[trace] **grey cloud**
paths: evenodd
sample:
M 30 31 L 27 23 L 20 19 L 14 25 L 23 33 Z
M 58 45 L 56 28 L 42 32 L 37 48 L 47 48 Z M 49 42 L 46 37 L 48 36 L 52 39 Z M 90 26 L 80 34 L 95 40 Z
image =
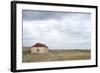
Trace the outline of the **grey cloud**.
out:
M 58 19 L 58 21 L 61 17 L 62 19 L 62 16 L 66 13 L 60 13 L 47 11 L 43 11 L 29 10 L 23 10 L 23 20 L 43 20 L 54 19 Z
M 23 15 L 22 13 L 23 17 L 23 20 L 42 20 L 55 19 L 60 20 L 62 17 L 67 16 L 68 16 L 70 20 L 70 16 L 71 17 L 75 16 L 75 14 L 76 14 L 76 16 L 76 17 L 81 16 L 81 13 L 70 12 L 62 12 L 50 11 L 46 11 L 32 10 L 23 10 Z M 87 15 L 88 18 L 88 13 L 82 13 L 85 15 L 85 19 Z M 84 18 L 83 15 L 82 18 Z M 73 13 L 74 13 L 75 13 L 74 15 Z
M 51 48 L 91 48 L 91 14 L 89 13 L 82 13 L 68 12 L 64 13 L 66 12 L 56 12 L 40 11 L 29 11 L 25 10 L 23 13 L 23 26 L 29 26 L 27 25 L 30 24 L 30 26 L 33 26 L 31 27 L 27 27 L 27 29 L 23 29 L 24 33 L 23 34 L 23 45 L 25 46 L 29 46 L 38 42 L 42 42 L 49 46 Z M 31 35 L 32 32 L 35 35 Z M 34 25 L 34 26 L 31 25 L 35 24 Z M 32 29 L 31 30 L 31 31 L 28 30 Z M 27 24 L 25 23 L 28 22 Z M 34 36 L 36 37 L 31 37 Z M 26 27 L 22 27 L 24 28 Z

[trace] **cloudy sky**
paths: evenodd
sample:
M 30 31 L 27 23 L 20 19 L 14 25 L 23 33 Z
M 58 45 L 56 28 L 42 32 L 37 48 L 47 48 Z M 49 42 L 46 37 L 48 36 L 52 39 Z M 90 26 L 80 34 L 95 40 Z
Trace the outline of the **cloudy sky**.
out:
M 23 15 L 22 13 L 23 17 L 23 47 L 30 47 L 35 44 L 39 42 L 44 44 L 48 46 L 51 49 L 87 49 L 91 48 L 91 14 L 89 13 L 70 12 L 61 12 L 45 11 L 41 11 L 27 10 L 23 10 Z

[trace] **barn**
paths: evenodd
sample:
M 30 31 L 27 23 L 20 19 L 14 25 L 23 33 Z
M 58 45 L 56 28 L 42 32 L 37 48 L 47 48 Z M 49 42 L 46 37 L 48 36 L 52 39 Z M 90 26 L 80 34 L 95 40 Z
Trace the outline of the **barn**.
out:
M 41 54 L 48 53 L 48 51 L 49 51 L 47 46 L 45 44 L 39 43 L 37 43 L 31 47 L 31 52 L 32 54 L 37 53 L 37 54 L 40 53 Z

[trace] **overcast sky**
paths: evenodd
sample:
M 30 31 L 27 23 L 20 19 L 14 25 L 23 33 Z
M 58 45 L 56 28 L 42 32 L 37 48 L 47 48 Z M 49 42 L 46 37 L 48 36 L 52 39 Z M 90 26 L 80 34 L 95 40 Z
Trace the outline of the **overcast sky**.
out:
M 27 10 L 23 10 L 23 46 L 26 47 L 30 47 L 35 44 L 39 42 L 44 44 L 48 46 L 51 49 L 88 49 L 86 48 L 90 49 L 91 47 L 91 15 L 90 13 L 86 13 L 70 12 L 59 12 L 41 11 Z

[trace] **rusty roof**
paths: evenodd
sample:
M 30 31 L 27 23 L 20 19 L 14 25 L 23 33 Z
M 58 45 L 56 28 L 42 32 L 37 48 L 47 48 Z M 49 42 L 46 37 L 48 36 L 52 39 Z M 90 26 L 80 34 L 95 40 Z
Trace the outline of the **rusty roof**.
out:
M 44 44 L 40 43 L 37 43 L 31 47 L 44 47 L 49 48 Z

